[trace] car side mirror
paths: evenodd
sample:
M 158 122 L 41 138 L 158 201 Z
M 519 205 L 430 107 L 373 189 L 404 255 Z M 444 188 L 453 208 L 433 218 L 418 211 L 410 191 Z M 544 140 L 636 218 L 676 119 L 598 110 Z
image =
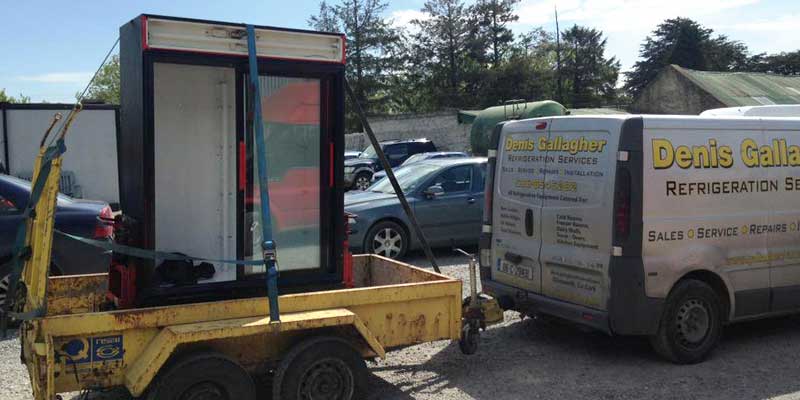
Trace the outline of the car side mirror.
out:
M 437 184 L 429 187 L 423 192 L 427 199 L 432 199 L 436 197 L 444 195 L 444 190 L 441 186 Z

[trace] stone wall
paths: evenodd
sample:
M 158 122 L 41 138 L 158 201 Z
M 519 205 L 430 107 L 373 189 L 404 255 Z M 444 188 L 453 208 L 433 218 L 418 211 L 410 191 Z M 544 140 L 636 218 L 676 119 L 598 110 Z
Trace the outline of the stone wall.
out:
M 641 93 L 630 107 L 630 112 L 649 114 L 664 114 L 697 115 L 706 110 L 726 106 L 670 66 L 661 71 L 658 75 Z
M 434 113 L 370 118 L 370 124 L 376 136 L 379 141 L 398 139 L 408 139 L 427 138 L 433 141 L 439 150 L 446 151 L 470 151 L 469 136 L 471 125 L 467 124 L 459 124 L 457 120 L 457 111 L 444 111 Z M 345 135 L 346 149 L 359 151 L 364 149 L 369 141 L 363 133 L 354 133 Z

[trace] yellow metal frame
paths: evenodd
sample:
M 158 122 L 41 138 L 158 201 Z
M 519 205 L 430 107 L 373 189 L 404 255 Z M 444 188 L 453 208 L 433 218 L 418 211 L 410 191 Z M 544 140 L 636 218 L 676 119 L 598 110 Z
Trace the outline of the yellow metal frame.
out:
M 461 281 L 375 255 L 353 257 L 353 270 L 355 288 L 285 295 L 278 298 L 282 321 L 269 322 L 269 306 L 266 297 L 115 311 L 102 311 L 107 283 L 106 274 L 48 278 L 61 164 L 61 156 L 53 159 L 41 197 L 36 207 L 36 218 L 29 223 L 26 244 L 31 247 L 31 258 L 25 263 L 21 279 L 27 291 L 24 311 L 42 310 L 47 314 L 21 324 L 21 339 L 23 359 L 28 370 L 35 400 L 52 400 L 58 392 L 126 386 L 133 396 L 141 396 L 165 364 L 178 354 L 211 349 L 227 355 L 251 371 L 258 371 L 266 365 L 275 364 L 299 341 L 315 335 L 335 335 L 349 341 L 364 357 L 385 357 L 386 349 L 445 339 L 459 339 L 461 331 Z M 34 181 L 38 179 L 46 152 L 43 140 L 34 168 Z M 80 109 L 79 105 L 70 115 L 58 135 L 60 140 Z M 56 116 L 45 138 L 60 117 Z
M 102 312 L 97 309 L 106 290 L 104 274 L 51 278 L 47 289 L 48 315 L 25 324 L 24 345 L 32 357 L 26 357 L 36 399 L 52 399 L 54 394 L 82 389 L 124 386 L 135 396 L 141 396 L 165 363 L 173 356 L 198 349 L 211 349 L 230 356 L 250 371 L 258 371 L 266 364 L 278 362 L 295 343 L 313 335 L 335 335 L 346 339 L 366 357 L 384 357 L 387 349 L 444 339 L 459 339 L 461 331 L 461 281 L 378 256 L 354 256 L 355 288 L 284 295 L 279 298 L 282 322 L 269 323 L 267 298 L 257 298 Z M 125 352 L 120 360 L 78 368 L 59 353 L 72 341 L 79 340 L 88 343 L 94 338 L 119 337 Z

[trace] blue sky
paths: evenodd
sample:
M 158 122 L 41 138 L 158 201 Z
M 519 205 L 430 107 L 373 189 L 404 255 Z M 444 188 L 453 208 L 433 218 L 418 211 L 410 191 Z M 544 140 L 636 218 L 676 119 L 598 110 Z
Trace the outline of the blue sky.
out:
M 23 92 L 35 101 L 74 101 L 74 93 L 82 89 L 108 49 L 116 39 L 119 26 L 141 13 L 148 13 L 299 28 L 305 28 L 308 16 L 317 10 L 319 0 L 266 1 L 223 1 L 179 0 L 164 1 L 80 0 L 70 2 L 26 1 L 3 0 L 3 16 L 0 25 L 0 86 L 13 96 Z M 625 71 L 636 61 L 641 41 L 659 22 L 667 18 L 679 16 L 692 18 L 720 33 L 747 44 L 753 52 L 791 51 L 800 49 L 796 28 L 800 23 L 800 0 L 788 0 L 522 0 L 517 9 L 521 20 L 511 28 L 520 33 L 537 26 L 554 31 L 553 8 L 558 3 L 561 28 L 577 24 L 603 29 L 608 38 L 608 54 L 618 56 Z M 386 14 L 400 27 L 414 18 L 425 17 L 418 12 L 425 0 L 391 0 Z

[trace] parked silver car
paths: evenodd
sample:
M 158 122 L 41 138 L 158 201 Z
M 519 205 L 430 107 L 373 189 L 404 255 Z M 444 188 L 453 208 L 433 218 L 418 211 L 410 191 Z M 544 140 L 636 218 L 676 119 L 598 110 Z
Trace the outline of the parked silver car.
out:
M 472 245 L 477 244 L 480 233 L 484 201 L 484 186 L 486 170 L 486 158 L 452 158 L 422 161 L 396 171 L 398 182 L 408 199 L 431 246 Z M 388 179 L 384 178 L 364 191 L 347 192 L 345 196 L 345 211 L 357 216 L 351 227 L 350 245 L 354 252 L 369 252 L 392 258 L 400 258 L 409 250 L 419 247 L 419 240 L 411 233 L 410 224 Z

